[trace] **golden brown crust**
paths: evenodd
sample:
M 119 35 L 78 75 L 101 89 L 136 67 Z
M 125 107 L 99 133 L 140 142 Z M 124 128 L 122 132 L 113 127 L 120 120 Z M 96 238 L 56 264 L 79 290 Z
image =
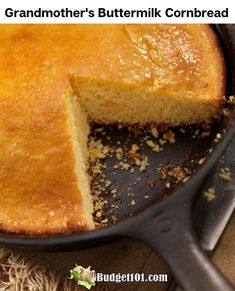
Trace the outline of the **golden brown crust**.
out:
M 66 109 L 63 98 L 52 96 L 47 96 L 46 100 L 40 96 L 35 96 L 37 100 L 32 97 L 31 101 L 28 100 L 30 94 L 24 95 L 18 89 L 17 94 L 17 99 L 6 94 L 4 100 L 1 97 L 1 114 L 0 125 L 1 129 L 0 182 L 1 187 L 0 198 L 0 223 L 2 229 L 11 232 L 24 232 L 32 234 L 54 233 L 67 231 L 70 229 L 87 229 L 82 202 L 81 196 L 76 183 L 76 175 L 74 170 L 75 162 L 72 150 L 72 146 L 71 135 L 68 129 Z
M 73 87 L 78 95 L 81 106 L 86 109 L 92 119 L 105 123 L 114 123 L 118 121 L 124 123 L 139 123 L 144 124 L 153 122 L 173 125 L 209 122 L 221 116 L 225 83 L 225 73 L 223 57 L 215 34 L 209 26 L 205 25 L 122 25 L 122 34 L 117 34 L 121 29 L 113 28 L 112 41 L 110 40 L 108 46 L 102 49 L 100 55 L 99 42 L 96 46 L 99 52 L 99 61 L 94 62 L 92 71 L 83 73 L 83 69 L 71 76 Z M 120 43 L 113 39 L 116 34 L 120 37 Z M 99 74 L 95 73 L 97 64 L 101 69 Z M 113 41 L 116 49 L 112 51 L 112 58 L 108 56 L 113 48 Z M 111 38 L 106 32 L 107 39 Z M 93 106 L 96 101 L 96 107 Z M 109 66 L 105 66 L 108 62 Z
M 215 83 L 214 81 L 214 85 L 217 86 L 217 93 L 215 97 L 221 104 L 223 107 L 224 103 L 223 97 L 225 96 L 226 84 L 226 71 L 225 62 L 221 47 L 218 39 L 215 33 L 210 25 L 204 25 L 200 24 L 201 28 L 204 33 L 209 40 L 211 48 L 212 51 L 213 49 L 213 62 L 216 63 L 217 74 L 217 78 Z
M 112 80 L 132 85 L 138 82 L 139 86 L 151 86 L 160 95 L 187 94 L 193 98 L 209 99 L 212 105 L 219 109 L 225 86 L 225 72 L 223 58 L 215 36 L 210 27 L 205 25 L 42 25 L 1 25 L 0 42 L 0 215 L 0 228 L 10 232 L 34 234 L 58 233 L 76 229 L 87 230 L 80 194 L 76 185 L 75 162 L 72 150 L 71 134 L 68 127 L 66 100 L 72 89 L 70 80 L 74 75 L 105 80 Z M 157 39 L 161 45 L 158 49 L 161 57 L 159 61 L 154 47 Z M 172 51 L 167 51 L 167 42 L 176 45 Z M 142 49 L 147 49 L 147 58 Z M 166 43 L 160 40 L 165 37 Z
M 53 70 L 45 71 L 43 66 L 39 64 L 39 60 L 35 59 L 38 65 L 34 63 L 30 64 L 31 60 L 22 58 L 23 51 L 14 50 L 17 56 L 13 56 L 13 50 L 5 54 L 6 58 L 1 60 L 0 112 L 0 135 L 1 139 L 0 154 L 0 229 L 10 232 L 33 234 L 58 233 L 76 229 L 85 230 L 87 227 L 80 193 L 77 187 L 77 178 L 74 170 L 75 162 L 72 146 L 72 137 L 68 125 L 66 99 L 70 93 L 65 91 L 66 85 L 69 89 L 68 80 L 60 77 L 53 78 Z
M 223 54 L 222 49 L 220 46 L 219 41 L 214 32 L 210 26 L 208 26 L 206 27 L 210 30 L 210 34 L 208 31 L 208 35 L 210 35 L 211 39 L 211 40 L 214 44 L 214 48 L 216 52 L 217 56 L 218 64 L 219 77 L 220 77 L 218 90 L 218 94 L 217 99 L 221 101 L 221 105 L 223 106 L 224 104 L 224 100 L 221 100 L 221 96 L 224 96 L 225 98 L 226 86 L 226 81 L 227 75 L 224 57 Z

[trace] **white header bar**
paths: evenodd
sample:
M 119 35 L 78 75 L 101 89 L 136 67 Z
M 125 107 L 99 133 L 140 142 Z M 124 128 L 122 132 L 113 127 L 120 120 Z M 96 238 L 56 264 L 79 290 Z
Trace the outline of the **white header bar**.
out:
M 0 6 L 0 23 L 235 23 L 235 1 L 228 0 L 220 1 L 211 1 L 199 0 L 195 1 L 181 0 L 170 0 L 166 1 L 148 0 L 137 1 L 129 0 L 118 0 L 120 1 L 104 0 L 94 1 L 89 0 L 83 1 L 59 0 L 55 1 L 45 0 L 38 1 L 20 0 L 11 0 L 7 1 L 1 1 Z

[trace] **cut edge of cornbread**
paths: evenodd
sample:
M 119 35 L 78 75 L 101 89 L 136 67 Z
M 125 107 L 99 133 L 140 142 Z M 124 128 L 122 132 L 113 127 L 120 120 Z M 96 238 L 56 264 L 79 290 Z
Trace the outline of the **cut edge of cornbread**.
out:
M 93 214 L 93 204 L 91 192 L 90 187 L 90 177 L 88 173 L 88 149 L 87 147 L 89 131 L 89 124 L 87 120 L 87 115 L 81 108 L 74 95 L 67 98 L 68 101 L 67 106 L 68 111 L 69 125 L 71 129 L 71 133 L 73 142 L 73 151 L 76 162 L 76 168 L 75 168 L 77 179 L 77 187 L 79 188 L 82 199 L 84 212 L 85 216 L 85 222 L 88 230 L 94 229 L 95 227 L 92 214 Z
M 142 86 L 132 84 L 128 84 L 112 81 L 87 78 L 75 76 L 72 81 L 72 85 L 77 95 L 78 101 L 82 108 L 87 112 L 90 119 L 95 122 L 109 124 L 107 123 L 136 124 L 145 125 L 151 123 L 178 126 L 176 125 L 199 124 L 205 122 L 209 123 L 221 116 L 224 100 L 223 96 L 224 92 L 218 92 L 218 96 L 209 97 L 207 96 L 198 96 L 198 99 L 191 96 L 183 96 L 179 94 L 162 96 L 157 95 L 155 88 L 152 86 Z M 223 88 L 223 80 L 221 80 L 221 88 Z

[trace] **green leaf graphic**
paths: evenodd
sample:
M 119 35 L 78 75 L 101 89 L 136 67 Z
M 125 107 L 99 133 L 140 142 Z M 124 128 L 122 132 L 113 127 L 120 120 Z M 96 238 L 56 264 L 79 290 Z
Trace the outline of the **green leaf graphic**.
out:
M 79 273 L 73 270 L 70 270 L 71 275 L 70 279 L 73 279 L 78 285 L 83 286 L 87 289 L 90 290 L 92 286 L 95 286 L 95 283 L 93 283 L 93 284 L 86 281 L 80 280 L 80 276 Z

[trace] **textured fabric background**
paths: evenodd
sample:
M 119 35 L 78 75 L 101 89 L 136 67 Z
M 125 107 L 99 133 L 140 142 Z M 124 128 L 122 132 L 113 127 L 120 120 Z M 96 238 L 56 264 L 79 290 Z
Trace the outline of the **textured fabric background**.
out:
M 12 250 L 7 250 L 3 248 L 0 251 L 0 281 L 0 290 L 86 290 L 82 287 L 77 287 L 73 281 L 67 279 L 69 276 L 69 270 L 77 264 L 81 265 L 85 267 L 91 265 L 93 269 L 99 272 L 109 273 L 114 272 L 118 273 L 137 272 L 144 272 L 145 274 L 158 273 L 168 273 L 170 280 L 171 275 L 169 269 L 161 259 L 149 249 L 140 243 L 135 241 L 127 240 L 121 240 L 108 245 L 86 250 L 73 252 L 57 253 L 47 253 Z M 235 214 L 229 224 L 221 240 L 213 258 L 215 262 L 228 278 L 235 284 Z M 145 291 L 150 290 L 162 291 L 167 289 L 167 283 L 119 283 L 97 283 L 97 286 L 90 290 L 126 290 L 130 291 L 135 290 L 141 290 Z

